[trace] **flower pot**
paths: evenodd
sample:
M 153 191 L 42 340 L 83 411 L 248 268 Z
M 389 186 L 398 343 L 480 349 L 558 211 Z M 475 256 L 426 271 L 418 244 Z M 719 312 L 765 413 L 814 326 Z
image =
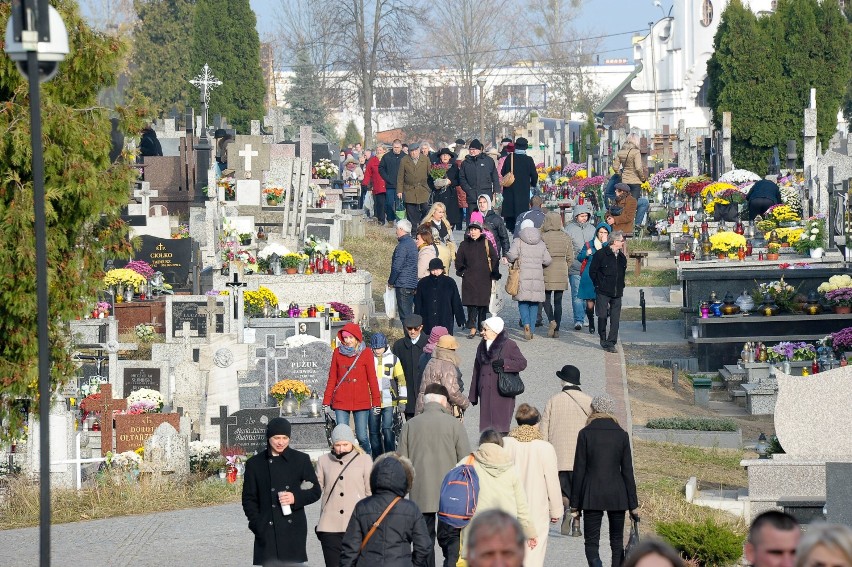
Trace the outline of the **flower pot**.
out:
M 837 314 L 848 314 L 852 313 L 852 307 L 844 305 L 836 305 L 838 306 L 834 306 L 834 313 Z
M 781 248 L 790 248 L 790 243 L 788 242 L 785 242 L 781 243 Z
M 725 260 L 727 258 L 727 254 L 723 253 L 717 253 L 717 259 L 721 260 Z
M 809 253 L 811 258 L 814 259 L 818 259 L 822 258 L 824 252 L 824 248 L 818 247 L 820 248 L 815 248 L 810 250 Z
M 278 204 L 277 200 L 268 198 L 267 201 L 267 205 L 270 206 L 278 206 Z
M 767 253 L 766 258 L 766 259 L 771 261 L 774 260 L 778 260 L 779 258 L 779 254 L 777 253 Z
M 242 239 L 241 241 L 241 245 L 244 246 L 249 246 L 251 243 L 251 238 L 247 238 L 249 239 Z
M 291 275 L 294 274 L 298 273 L 298 268 L 286 268 L 286 273 Z

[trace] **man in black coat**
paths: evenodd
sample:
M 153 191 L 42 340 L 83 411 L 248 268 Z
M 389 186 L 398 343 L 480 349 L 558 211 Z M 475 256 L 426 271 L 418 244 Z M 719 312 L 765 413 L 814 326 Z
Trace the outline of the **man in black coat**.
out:
M 278 417 L 269 421 L 266 431 L 267 448 L 249 459 L 246 464 L 242 500 L 243 509 L 248 521 L 248 527 L 255 534 L 253 565 L 303 563 L 308 561 L 306 549 L 307 523 L 304 507 L 317 501 L 321 496 L 321 489 L 309 456 L 289 447 L 291 426 L 286 419 Z M 310 488 L 302 488 L 303 483 L 311 483 Z
M 163 153 L 161 145 L 157 137 L 156 133 L 150 125 L 147 125 L 142 131 L 141 139 L 139 149 L 140 155 L 144 157 L 149 156 L 163 156 Z
M 429 335 L 433 327 L 442 326 L 449 330 L 454 328 L 454 319 L 458 326 L 464 326 L 465 316 L 463 307 L 456 282 L 451 278 L 445 275 L 445 266 L 440 258 L 432 258 L 428 266 L 430 275 L 419 280 L 415 297 L 414 313 L 423 316 L 423 334 Z
M 503 188 L 503 203 L 501 211 L 502 215 L 505 220 L 508 230 L 514 233 L 516 225 L 521 223 L 516 218 L 529 209 L 529 201 L 531 197 L 532 189 L 538 184 L 538 175 L 535 162 L 531 156 L 525 155 L 529 144 L 527 138 L 519 137 L 515 142 L 515 151 L 504 160 L 500 174 L 504 176 L 512 170 L 514 177 L 514 184 Z
M 395 139 L 392 144 L 392 151 L 386 153 L 381 159 L 379 166 L 379 174 L 386 183 L 386 209 L 388 222 L 388 226 L 392 226 L 395 218 L 395 203 L 397 190 L 398 174 L 402 159 L 405 155 L 402 151 L 402 143 L 400 139 Z
M 411 314 L 406 317 L 403 323 L 408 336 L 398 339 L 392 347 L 392 352 L 400 360 L 406 380 L 407 390 L 413 392 L 419 392 L 422 375 L 418 370 L 420 356 L 428 341 L 428 335 L 422 333 L 423 327 L 423 317 L 418 314 Z M 413 395 L 408 401 L 405 408 L 406 419 L 412 419 L 415 414 L 417 396 Z
M 627 261 L 622 251 L 624 244 L 624 234 L 620 231 L 614 231 L 609 237 L 610 246 L 605 246 L 594 255 L 590 267 L 590 277 L 594 285 L 596 293 L 595 310 L 596 310 L 601 347 L 608 352 L 617 352 L 615 346 L 617 342 L 620 319 L 620 313 L 625 280 Z M 607 317 L 610 322 L 609 334 L 607 334 Z
M 472 212 L 476 211 L 477 196 L 484 193 L 492 196 L 499 191 L 500 187 L 495 162 L 491 157 L 483 153 L 483 145 L 478 139 L 474 139 L 469 143 L 468 154 L 464 159 L 460 167 L 460 183 L 465 193 L 468 207 L 468 223 Z

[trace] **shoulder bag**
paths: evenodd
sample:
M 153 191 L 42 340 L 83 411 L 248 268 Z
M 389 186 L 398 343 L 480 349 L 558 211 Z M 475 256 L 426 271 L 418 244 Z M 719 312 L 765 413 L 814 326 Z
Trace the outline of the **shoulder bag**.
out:
M 522 394 L 525 390 L 525 386 L 518 372 L 507 372 L 502 370 L 497 371 L 498 379 L 497 385 L 499 395 L 503 397 L 516 397 Z M 498 359 L 502 358 L 502 347 L 500 353 L 497 358 Z
M 392 508 L 401 500 L 401 496 L 397 496 L 387 507 L 378 519 L 372 524 L 371 528 L 366 535 L 362 541 L 360 547 L 359 551 L 362 552 L 365 547 L 372 536 L 378 527 L 385 518 Z
M 580 274 L 582 275 L 587 265 L 589 260 L 589 256 L 587 255 L 583 260 L 581 263 Z M 589 251 L 591 250 L 590 244 L 589 246 L 588 240 L 585 245 L 588 252 Z
M 514 158 L 514 152 L 510 156 L 510 172 L 508 172 L 501 178 L 500 185 L 503 187 L 509 187 L 515 183 L 515 177 L 513 172 Z
M 323 505 L 324 507 L 328 503 L 339 480 L 343 478 L 343 474 L 347 469 L 354 461 L 361 454 L 356 453 L 354 457 L 345 465 L 336 478 L 329 491 L 328 490 L 328 495 Z
M 520 279 L 521 248 L 520 241 L 518 244 L 518 258 L 510 265 L 506 283 L 505 286 L 505 291 L 510 295 L 514 297 L 519 293 Z

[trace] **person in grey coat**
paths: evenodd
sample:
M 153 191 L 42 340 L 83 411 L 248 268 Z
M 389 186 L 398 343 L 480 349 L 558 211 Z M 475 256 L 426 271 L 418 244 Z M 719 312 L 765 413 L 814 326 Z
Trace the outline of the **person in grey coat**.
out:
M 585 204 L 573 206 L 573 219 L 565 228 L 566 233 L 571 237 L 574 251 L 579 251 L 588 242 L 594 238 L 596 229 L 591 217 L 591 208 Z M 569 274 L 574 324 L 574 329 L 578 331 L 582 329 L 585 317 L 584 302 L 578 296 L 581 277 L 581 262 L 576 259 L 570 265 Z M 592 326 L 594 323 L 590 318 L 589 322 Z
M 551 265 L 552 259 L 545 244 L 541 238 L 541 232 L 533 226 L 533 221 L 528 219 L 522 222 L 519 237 L 514 240 L 507 255 L 508 261 L 513 262 L 520 258 L 520 276 L 519 293 L 513 297 L 518 302 L 521 320 L 524 330 L 525 340 L 532 340 L 534 326 L 539 304 L 545 300 L 544 267 Z

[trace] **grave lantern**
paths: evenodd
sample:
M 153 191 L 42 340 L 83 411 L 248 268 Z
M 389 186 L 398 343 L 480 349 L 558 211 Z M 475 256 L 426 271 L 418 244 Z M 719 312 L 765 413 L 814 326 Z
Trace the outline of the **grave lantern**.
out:
M 280 262 L 280 256 L 276 253 L 273 252 L 270 256 L 270 265 L 273 271 L 273 275 L 281 275 L 282 270 Z
M 312 417 L 319 417 L 321 412 L 321 401 L 318 394 L 315 389 L 311 394 L 310 398 L 307 402 L 305 410 L 308 415 Z
M 769 459 L 768 450 L 768 446 L 767 439 L 765 433 L 761 432 L 757 441 L 756 447 L 755 449 L 760 459 Z
M 281 405 L 281 414 L 284 416 L 291 416 L 295 414 L 297 410 L 298 404 L 295 396 L 292 390 L 288 390 Z

